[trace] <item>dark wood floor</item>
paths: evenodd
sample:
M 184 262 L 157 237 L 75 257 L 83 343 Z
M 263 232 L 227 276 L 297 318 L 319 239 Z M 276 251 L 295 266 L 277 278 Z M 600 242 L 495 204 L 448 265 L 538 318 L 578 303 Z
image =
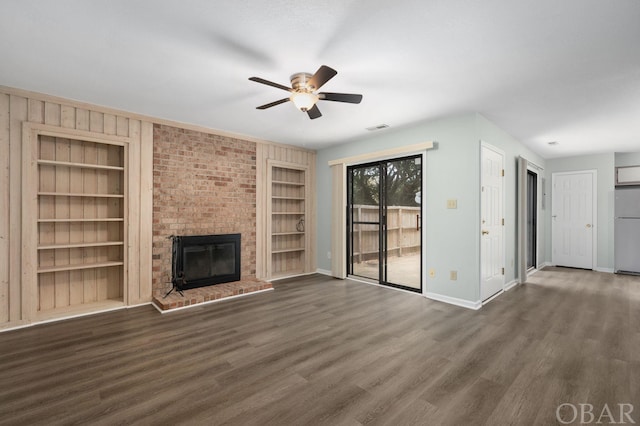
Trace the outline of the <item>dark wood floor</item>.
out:
M 532 276 L 529 283 L 506 293 L 476 312 L 385 288 L 315 276 L 276 283 L 275 291 L 160 316 L 151 305 L 0 333 L 0 424 L 200 424 L 269 425 L 450 424 L 455 425 L 556 424 L 556 407 L 563 403 L 589 403 L 597 406 L 634 403 L 634 421 L 640 424 L 640 278 L 551 267 Z

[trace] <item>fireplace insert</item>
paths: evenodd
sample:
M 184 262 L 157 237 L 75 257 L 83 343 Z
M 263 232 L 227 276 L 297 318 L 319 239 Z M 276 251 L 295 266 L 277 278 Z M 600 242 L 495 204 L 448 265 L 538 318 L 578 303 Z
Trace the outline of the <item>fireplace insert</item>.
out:
M 173 236 L 172 257 L 172 283 L 175 289 L 182 290 L 240 280 L 241 256 L 241 234 L 226 234 L 222 235 L 182 236 Z

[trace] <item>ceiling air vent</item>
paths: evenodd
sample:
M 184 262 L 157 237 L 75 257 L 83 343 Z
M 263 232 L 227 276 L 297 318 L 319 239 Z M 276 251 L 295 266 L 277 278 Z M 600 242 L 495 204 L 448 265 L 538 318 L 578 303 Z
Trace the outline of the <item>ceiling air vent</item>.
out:
M 385 124 L 380 124 L 378 125 L 366 128 L 366 130 L 371 131 L 375 131 L 385 129 L 390 127 L 389 125 Z

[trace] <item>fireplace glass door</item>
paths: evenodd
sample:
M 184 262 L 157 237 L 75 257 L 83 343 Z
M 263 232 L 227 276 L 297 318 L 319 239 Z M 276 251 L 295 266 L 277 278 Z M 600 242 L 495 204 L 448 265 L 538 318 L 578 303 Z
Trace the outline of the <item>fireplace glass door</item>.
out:
M 241 234 L 224 234 L 222 235 L 183 236 L 174 237 L 173 248 L 173 265 L 172 272 L 174 285 L 181 289 L 186 289 L 228 282 L 239 281 L 241 278 L 240 251 Z

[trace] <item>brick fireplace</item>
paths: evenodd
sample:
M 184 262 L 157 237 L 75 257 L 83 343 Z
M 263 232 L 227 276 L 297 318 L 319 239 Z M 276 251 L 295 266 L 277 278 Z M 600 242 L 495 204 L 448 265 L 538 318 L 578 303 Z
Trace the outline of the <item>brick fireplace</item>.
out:
M 154 124 L 153 170 L 153 240 L 152 283 L 154 300 L 158 302 L 171 288 L 172 241 L 170 237 L 176 235 L 242 234 L 241 263 L 241 282 L 235 285 L 227 284 L 201 288 L 196 291 L 198 301 L 214 300 L 223 297 L 220 293 L 225 288 L 233 295 L 242 294 L 264 285 L 272 286 L 256 279 L 256 143 L 247 141 L 168 126 Z M 166 304 L 183 305 L 197 298 L 190 294 L 183 301 L 172 297 Z

